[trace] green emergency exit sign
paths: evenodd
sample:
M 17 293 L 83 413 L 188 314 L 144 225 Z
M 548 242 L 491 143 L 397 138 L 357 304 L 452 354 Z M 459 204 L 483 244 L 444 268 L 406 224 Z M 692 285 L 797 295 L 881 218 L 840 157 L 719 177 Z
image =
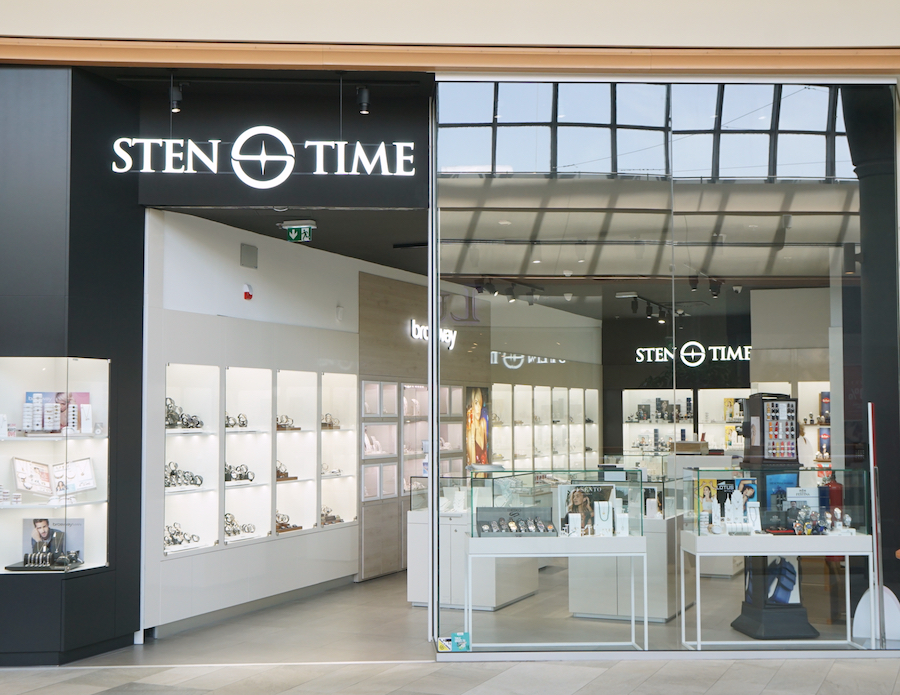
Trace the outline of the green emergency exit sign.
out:
M 285 227 L 286 237 L 289 242 L 312 242 L 312 234 L 314 227 L 310 225 L 301 225 L 303 226 L 289 227 Z

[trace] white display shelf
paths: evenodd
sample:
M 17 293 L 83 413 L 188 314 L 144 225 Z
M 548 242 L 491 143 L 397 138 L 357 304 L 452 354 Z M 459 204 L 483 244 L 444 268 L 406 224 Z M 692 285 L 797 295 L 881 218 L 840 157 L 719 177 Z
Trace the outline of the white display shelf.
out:
M 338 528 L 345 528 L 345 527 L 358 525 L 358 520 L 352 520 L 350 521 L 344 521 L 336 523 L 325 525 L 319 525 L 314 528 L 319 531 L 325 531 L 332 530 Z
M 196 551 L 212 549 L 218 545 L 217 541 L 213 543 L 194 543 L 177 546 L 167 546 L 164 551 L 164 556 L 173 555 L 179 555 L 187 553 L 191 551 Z
M 216 435 L 217 431 L 201 428 L 171 428 L 165 430 L 167 436 L 209 436 Z
M 226 537 L 224 544 L 229 545 L 244 543 L 251 541 L 258 541 L 266 539 L 273 534 L 267 532 L 266 533 L 242 534 L 239 536 Z
M 316 478 L 312 476 L 312 478 L 283 479 L 276 480 L 276 483 L 280 485 L 281 484 L 300 483 L 307 482 L 315 482 Z
M 356 477 L 356 473 L 345 473 L 340 475 L 323 475 L 320 477 L 324 480 L 325 479 L 330 479 L 351 478 Z
M 78 440 L 107 440 L 109 436 L 105 435 L 82 434 L 64 435 L 57 433 L 53 433 L 41 434 L 29 433 L 22 436 L 0 438 L 0 443 L 8 442 L 9 443 L 19 443 L 31 441 L 55 441 Z
M 271 431 L 264 429 L 246 428 L 242 428 L 238 427 L 236 428 L 226 428 L 225 430 L 226 434 L 267 434 Z
M 239 489 L 267 486 L 270 484 L 266 482 L 244 481 L 226 481 L 225 486 L 226 490 Z
M 165 489 L 165 493 L 167 496 L 172 495 L 195 494 L 202 493 L 216 492 L 216 488 L 190 486 L 190 487 L 185 486 L 185 487 L 174 489 L 170 487 Z
M 108 500 L 100 500 L 96 501 L 92 501 L 49 503 L 42 503 L 14 504 L 8 503 L 4 504 L 0 504 L 0 510 L 21 509 L 53 509 L 74 507 L 107 504 Z

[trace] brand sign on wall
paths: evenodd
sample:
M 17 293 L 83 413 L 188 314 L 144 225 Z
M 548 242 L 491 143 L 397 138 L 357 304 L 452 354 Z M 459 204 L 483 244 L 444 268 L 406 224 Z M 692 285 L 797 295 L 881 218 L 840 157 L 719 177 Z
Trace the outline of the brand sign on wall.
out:
M 731 347 L 732 346 L 706 346 L 698 341 L 693 340 L 685 342 L 677 351 L 680 360 L 686 367 L 698 367 L 708 361 L 714 362 L 749 361 L 752 347 L 748 345 Z M 671 362 L 675 357 L 676 351 L 666 347 L 640 347 L 635 350 L 635 363 Z

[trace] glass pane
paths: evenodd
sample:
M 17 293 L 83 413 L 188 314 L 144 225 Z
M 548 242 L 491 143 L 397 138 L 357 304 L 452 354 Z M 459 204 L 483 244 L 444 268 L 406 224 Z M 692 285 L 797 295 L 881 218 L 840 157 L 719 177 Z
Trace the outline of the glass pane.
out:
M 439 88 L 438 111 L 438 121 L 442 124 L 469 123 L 481 123 L 490 124 L 493 120 L 494 83 L 458 83 L 448 82 L 441 84 Z
M 550 122 L 552 109 L 552 84 L 546 83 L 500 83 L 499 88 L 497 122 L 502 123 Z
M 776 171 L 778 177 L 814 177 L 821 178 L 825 176 L 825 137 L 816 135 L 780 134 L 778 138 L 777 163 Z
M 839 88 L 838 92 L 836 113 L 836 117 L 835 128 L 838 133 L 842 133 L 846 131 L 844 120 L 842 105 L 842 98 L 841 91 Z
M 835 140 L 835 173 L 836 177 L 846 179 L 855 179 L 856 177 L 846 136 L 837 136 Z
M 550 172 L 550 127 L 504 127 L 498 128 L 497 141 L 497 160 L 496 173 L 525 172 Z
M 558 87 L 558 122 L 563 123 L 610 123 L 610 96 L 611 84 L 575 84 L 561 83 Z
M 769 135 L 757 134 L 723 134 L 721 137 L 719 178 L 756 177 L 765 177 L 768 175 Z
M 770 128 L 773 104 L 774 87 L 770 85 L 725 85 L 722 119 L 722 129 L 739 130 L 766 130 Z
M 664 126 L 666 117 L 666 87 L 662 85 L 630 84 L 617 84 L 616 89 L 616 122 L 622 125 Z
M 665 140 L 663 131 L 653 131 L 622 129 L 617 129 L 617 146 L 618 172 L 623 173 L 634 173 L 652 175 L 665 175 Z
M 393 497 L 397 496 L 397 464 L 384 464 L 382 467 L 382 487 L 381 491 L 382 497 Z
M 674 134 L 672 140 L 672 164 L 673 176 L 692 178 L 707 177 L 711 176 L 713 134 L 702 134 L 682 135 Z
M 828 87 L 821 87 L 786 85 L 782 89 L 779 122 L 778 130 L 806 130 L 825 131 L 827 123 L 829 94 Z
M 672 85 L 672 129 L 677 130 L 711 130 L 715 127 L 716 107 L 718 85 L 702 85 Z
M 468 172 L 491 172 L 491 128 L 487 127 L 480 128 L 456 128 L 440 129 L 438 139 L 438 170 L 443 173 Z
M 610 133 L 608 128 L 566 127 L 560 126 L 558 130 L 557 155 L 557 170 L 561 173 L 592 172 L 608 173 L 612 171 Z

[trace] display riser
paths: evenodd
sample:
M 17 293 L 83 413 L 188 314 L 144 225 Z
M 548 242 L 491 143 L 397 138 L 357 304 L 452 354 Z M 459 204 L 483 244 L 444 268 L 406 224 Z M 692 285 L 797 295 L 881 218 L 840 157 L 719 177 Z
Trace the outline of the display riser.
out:
M 284 534 L 276 540 L 231 546 L 226 552 L 211 552 L 168 558 L 161 563 L 159 589 L 164 599 L 161 603 L 157 625 L 162 625 L 328 581 L 354 575 L 358 565 L 358 529 L 355 523 L 330 526 L 318 533 Z

